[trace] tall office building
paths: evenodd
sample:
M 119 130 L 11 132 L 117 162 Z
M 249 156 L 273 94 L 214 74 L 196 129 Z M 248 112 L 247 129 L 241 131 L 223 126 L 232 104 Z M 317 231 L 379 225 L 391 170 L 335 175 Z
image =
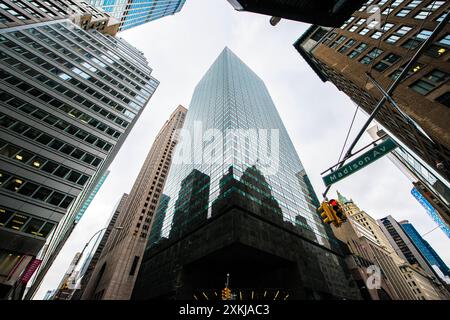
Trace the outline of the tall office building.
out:
M 36 23 L 49 22 L 57 20 L 68 19 L 85 30 L 97 30 L 100 32 L 114 36 L 118 31 L 120 26 L 120 22 L 101 10 L 98 9 L 84 1 L 74 0 L 3 0 L 0 4 L 0 29 Z
M 101 252 L 81 298 L 85 300 L 126 300 L 130 299 L 131 295 L 147 241 L 155 210 L 162 192 L 171 163 L 173 149 L 177 143 L 178 131 L 183 125 L 187 110 L 182 106 L 178 106 L 158 134 L 148 154 L 137 178 L 114 224 L 123 228 L 109 238 Z
M 391 216 L 386 217 L 378 220 L 379 225 L 389 240 L 391 244 L 398 254 L 412 265 L 417 265 L 430 275 L 437 277 L 440 276 L 433 270 L 433 264 L 435 264 L 432 259 L 428 260 L 421 252 L 413 240 L 407 233 L 408 228 L 403 228 L 402 224 L 398 222 Z M 412 234 L 411 230 L 408 231 Z M 448 273 L 448 267 L 447 269 L 447 275 Z
M 416 1 L 398 0 L 370 0 L 339 28 L 310 27 L 297 41 L 294 46 L 323 82 L 329 81 L 346 94 L 367 113 L 371 112 L 382 97 L 382 93 L 368 78 L 365 73 L 370 72 L 373 78 L 385 89 L 394 81 L 419 47 L 429 36 L 450 9 L 450 1 L 420 0 Z M 448 83 L 450 71 L 450 63 L 448 59 L 450 50 L 450 25 L 446 24 L 444 28 L 420 57 L 393 93 L 393 97 L 402 112 L 400 112 L 387 102 L 375 118 L 384 128 L 448 181 L 450 181 L 450 135 L 448 123 L 450 122 L 450 93 Z M 381 23 L 377 22 L 377 13 L 381 18 Z
M 120 21 L 120 30 L 124 30 L 152 21 L 166 16 L 175 14 L 181 10 L 186 0 L 113 0 L 115 1 L 107 0 L 86 0 L 91 4 L 101 9 L 105 12 L 114 17 Z
M 433 266 L 437 266 L 440 270 L 446 277 L 450 277 L 450 269 L 446 264 L 435 251 L 426 240 L 425 241 L 412 224 L 407 221 L 398 222 L 402 228 L 408 236 L 409 238 L 422 255 L 425 258 L 429 265 Z
M 446 299 L 447 290 L 433 276 L 428 274 L 416 265 L 410 265 L 409 262 L 401 258 L 394 249 L 378 224 L 375 219 L 365 212 L 359 209 L 353 200 L 349 200 L 338 192 L 338 198 L 344 209 L 346 215 L 350 220 L 349 227 L 345 226 L 340 228 L 333 228 L 334 234 L 349 246 L 350 251 L 357 255 L 358 259 L 352 259 L 348 260 L 352 265 L 361 266 L 357 269 L 361 275 L 361 267 L 367 267 L 367 264 L 360 263 L 360 258 L 368 257 L 373 263 L 377 265 L 383 270 L 383 274 L 391 284 L 396 295 L 392 296 L 395 299 L 439 300 Z
M 400 147 L 392 151 L 387 155 L 390 160 L 410 179 L 414 186 L 411 192 L 414 197 L 425 209 L 430 216 L 440 227 L 445 234 L 450 238 L 450 183 L 441 177 L 431 168 L 424 163 L 418 160 L 416 156 L 405 147 L 399 146 Z M 367 130 L 370 136 L 375 140 L 388 138 L 386 132 L 375 125 Z
M 383 242 L 375 234 L 372 223 L 367 221 L 374 220 L 370 216 L 365 213 L 355 213 L 353 202 L 343 202 L 341 197 L 340 203 L 344 207 L 347 218 L 347 222 L 338 228 L 332 227 L 334 233 L 337 238 L 347 244 L 350 254 L 346 257 L 346 261 L 357 282 L 363 296 L 367 300 L 414 300 L 415 297 L 407 282 L 404 278 L 399 266 L 404 263 L 395 253 L 391 246 L 385 246 Z M 378 285 L 370 286 L 371 282 L 369 277 L 373 275 L 376 269 L 370 269 L 376 266 L 380 269 L 380 281 Z
M 391 245 L 374 218 L 368 214 L 364 211 L 360 209 L 352 199 L 349 200 L 344 196 L 341 193 L 337 192 L 338 196 L 338 200 L 343 206 L 346 216 L 352 217 L 354 221 L 358 222 L 361 225 L 366 228 L 367 232 L 370 232 L 374 241 L 381 247 L 390 252 L 394 251 Z
M 76 290 L 72 296 L 70 300 L 80 300 L 81 296 L 83 295 L 84 291 L 92 276 L 92 274 L 105 247 L 109 238 L 112 236 L 112 232 L 116 232 L 119 230 L 115 227 L 120 227 L 116 223 L 120 213 L 123 209 L 127 199 L 128 194 L 124 193 L 114 209 L 110 219 L 106 228 L 97 247 L 94 247 L 95 251 L 91 258 L 86 259 L 85 264 L 82 268 L 80 275 L 80 280 Z
M 230 50 L 225 48 L 195 88 L 183 130 L 164 191 L 165 200 L 161 202 L 151 231 L 153 240 L 148 243 L 133 293 L 132 299 L 174 298 L 179 299 L 192 299 L 205 297 L 202 292 L 212 300 L 223 287 L 227 272 L 231 274 L 230 285 L 236 294 L 240 290 L 242 299 L 250 298 L 252 289 L 256 300 L 265 296 L 280 299 L 294 299 L 359 298 L 359 293 L 350 276 L 345 272 L 340 243 L 330 235 L 316 211 L 315 197 L 306 183 L 304 170 L 293 145 L 263 81 Z
M 158 81 L 151 76 L 152 70 L 143 54 L 123 40 L 95 30 L 86 30 L 65 19 L 0 29 L 0 88 L 1 92 L 0 129 L 1 133 L 0 148 L 1 183 L 0 188 L 0 262 L 9 261 L 2 265 L 0 284 L 2 294 L 6 294 L 18 278 L 17 270 L 22 270 L 30 260 L 36 264 L 41 262 L 28 297 L 33 294 L 54 259 L 76 224 L 78 214 L 100 181 L 158 85 Z M 39 253 L 46 240 L 49 244 Z

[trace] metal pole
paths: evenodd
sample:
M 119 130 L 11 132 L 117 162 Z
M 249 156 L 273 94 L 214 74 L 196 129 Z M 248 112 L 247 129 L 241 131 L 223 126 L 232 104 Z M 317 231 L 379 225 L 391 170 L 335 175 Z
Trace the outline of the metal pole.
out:
M 437 26 L 429 37 L 428 40 L 427 38 L 407 64 L 395 81 L 391 85 L 386 92 L 389 97 L 400 83 L 403 78 L 407 75 L 413 64 L 415 64 L 419 57 L 428 46 L 434 39 L 440 31 L 442 31 L 450 19 L 450 15 L 448 12 L 441 22 Z M 337 169 L 341 168 L 344 164 L 348 157 L 350 156 L 353 149 L 367 128 L 380 110 L 383 106 L 387 99 L 384 94 L 382 98 L 378 103 L 365 123 L 358 133 L 356 137 L 350 146 L 344 157 L 344 159 L 338 167 Z M 331 186 L 331 185 L 324 190 L 323 196 L 326 200 L 326 196 Z

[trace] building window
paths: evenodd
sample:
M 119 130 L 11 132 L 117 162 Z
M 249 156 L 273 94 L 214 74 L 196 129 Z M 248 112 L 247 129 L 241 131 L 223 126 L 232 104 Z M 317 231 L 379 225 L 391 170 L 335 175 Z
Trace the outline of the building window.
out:
M 404 17 L 406 16 L 419 5 L 424 1 L 422 0 L 414 0 L 412 1 L 411 1 L 401 10 L 395 15 L 399 17 Z
M 395 43 L 409 32 L 413 28 L 406 26 L 401 26 L 401 27 L 391 34 L 385 41 L 388 43 L 393 44 Z
M 399 61 L 401 57 L 398 55 L 391 53 L 390 53 L 384 57 L 381 61 L 376 64 L 375 63 L 374 69 L 380 72 L 383 72 L 394 64 L 398 61 Z
M 343 53 L 347 52 L 347 51 L 356 41 L 353 39 L 349 39 L 338 51 L 338 52 L 343 54 Z
M 349 58 L 352 59 L 353 59 L 360 55 L 368 46 L 366 43 L 361 43 L 352 51 L 348 54 Z
M 348 38 L 345 36 L 340 36 L 336 41 L 335 40 L 331 46 L 330 44 L 330 48 L 335 48 L 345 41 Z
M 406 41 L 402 46 L 408 49 L 415 49 L 422 44 L 425 40 L 429 38 L 433 31 L 424 29 L 422 30 L 412 38 Z
M 426 7 L 425 7 L 415 16 L 413 17 L 416 19 L 423 20 L 425 19 L 435 11 L 441 7 L 445 2 L 446 1 L 433 1 L 433 2 Z
M 436 101 L 448 107 L 450 107 L 450 91 L 447 92 L 437 98 L 436 97 Z
M 355 31 L 362 25 L 366 22 L 366 19 L 359 19 L 349 30 L 350 32 L 354 32 Z
M 450 34 L 446 34 L 446 35 L 439 40 L 439 41 L 432 44 L 427 48 L 425 54 L 426 54 L 432 57 L 437 58 L 441 57 L 444 53 L 448 52 L 448 51 L 450 47 Z
M 413 66 L 412 66 L 407 75 L 402 81 L 404 80 L 413 74 L 423 69 L 424 65 L 419 63 L 417 63 Z M 403 69 L 404 69 L 405 65 L 402 66 L 402 67 L 392 73 L 390 76 L 393 80 L 396 80 L 400 74 Z
M 359 61 L 363 64 L 369 64 L 383 53 L 383 50 L 376 48 L 374 48 L 365 56 Z
M 426 76 L 412 84 L 410 87 L 415 91 L 423 95 L 426 95 L 437 87 L 448 79 L 448 74 L 437 69 L 434 69 L 434 70 L 427 74 Z

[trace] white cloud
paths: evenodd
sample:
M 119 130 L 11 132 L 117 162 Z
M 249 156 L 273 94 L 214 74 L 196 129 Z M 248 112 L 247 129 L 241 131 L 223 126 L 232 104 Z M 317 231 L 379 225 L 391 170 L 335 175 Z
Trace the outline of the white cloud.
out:
M 283 20 L 275 27 L 270 26 L 268 16 L 237 12 L 225 1 L 189 0 L 180 13 L 126 31 L 121 36 L 145 53 L 150 65 L 154 70 L 153 75 L 162 82 L 110 168 L 111 173 L 45 278 L 36 298 L 41 299 L 47 290 L 55 288 L 66 270 L 76 251 L 80 251 L 88 239 L 98 230 L 105 226 L 113 208 L 124 192 L 129 192 L 147 153 L 157 133 L 177 105 L 181 104 L 187 107 L 195 86 L 226 45 L 264 80 L 318 195 L 325 189 L 320 177 L 321 172 L 336 162 L 355 109 L 355 105 L 332 85 L 321 81 L 292 46 L 308 25 L 291 21 Z M 330 194 L 335 195 L 336 188 L 348 197 L 352 197 L 361 208 L 377 219 L 390 214 L 399 220 L 406 219 L 413 223 L 421 234 L 434 228 L 435 224 L 409 192 L 413 186 L 389 160 L 384 158 L 337 184 Z M 446 262 L 450 264 L 450 253 L 448 249 L 448 238 L 438 229 L 425 237 Z M 353 132 L 361 126 L 366 117 L 360 111 Z M 360 145 L 372 140 L 366 135 Z

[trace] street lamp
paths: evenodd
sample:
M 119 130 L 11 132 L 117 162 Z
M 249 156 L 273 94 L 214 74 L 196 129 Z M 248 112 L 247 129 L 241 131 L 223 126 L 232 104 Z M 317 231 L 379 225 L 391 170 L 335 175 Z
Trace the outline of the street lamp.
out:
M 276 26 L 280 21 L 281 19 L 280 17 L 276 17 L 274 16 L 270 18 L 270 23 L 272 26 Z
M 93 234 L 89 240 L 85 245 L 78 258 L 75 264 L 72 272 L 74 272 L 79 263 L 80 262 L 84 252 L 90 243 L 94 238 L 96 235 L 108 228 L 109 227 L 104 227 Z M 75 285 L 75 290 L 78 285 L 77 284 L 77 283 L 82 277 L 81 271 L 79 274 L 75 274 L 75 276 L 73 280 L 72 280 Z M 120 230 L 124 228 L 121 226 L 116 226 L 112 229 L 115 230 Z M 72 296 L 74 292 L 73 291 L 71 296 Z

